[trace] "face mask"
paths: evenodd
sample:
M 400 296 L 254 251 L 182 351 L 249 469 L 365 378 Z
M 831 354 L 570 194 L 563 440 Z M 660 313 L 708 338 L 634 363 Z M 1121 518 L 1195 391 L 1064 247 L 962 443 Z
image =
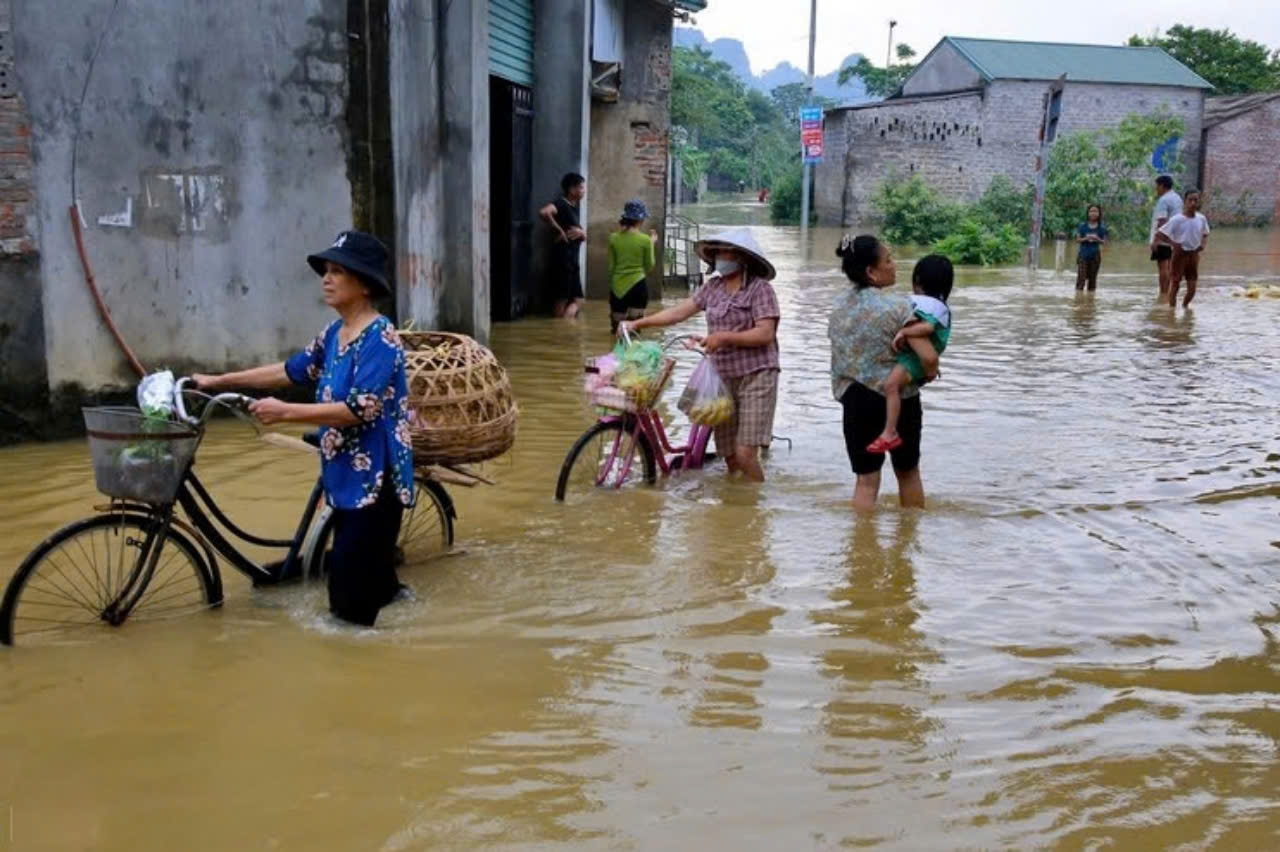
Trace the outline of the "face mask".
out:
M 718 274 L 725 277 L 730 276 L 738 272 L 743 266 L 737 261 L 726 259 L 717 259 L 715 263 L 715 269 Z

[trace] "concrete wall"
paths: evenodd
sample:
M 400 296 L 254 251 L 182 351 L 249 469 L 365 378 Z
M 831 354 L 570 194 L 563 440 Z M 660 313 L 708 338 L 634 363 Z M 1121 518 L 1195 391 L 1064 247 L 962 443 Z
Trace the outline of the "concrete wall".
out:
M 1250 225 L 1280 220 L 1280 116 L 1280 98 L 1264 104 L 1256 109 L 1214 126 L 1205 132 L 1204 182 L 1206 213 L 1213 223 Z
M 870 215 L 869 199 L 884 180 L 895 173 L 906 176 L 916 173 L 950 197 L 971 201 L 980 196 L 995 175 L 1003 173 L 1019 185 L 1033 180 L 1046 82 L 995 81 L 981 93 L 929 98 L 896 100 L 836 112 L 827 118 L 826 139 L 830 155 L 818 169 L 817 210 L 822 223 L 850 225 L 863 221 Z M 1185 120 L 1188 129 L 1183 141 L 1184 185 L 1196 182 L 1204 99 L 1201 91 L 1190 89 L 1067 83 L 1059 135 L 1110 128 L 1131 113 L 1149 113 L 1165 106 Z
M 591 113 L 590 189 L 592 200 L 588 227 L 587 264 L 587 295 L 591 298 L 607 298 L 609 291 L 607 248 L 609 235 L 615 230 L 625 202 L 635 197 L 645 201 L 650 217 L 645 229 L 663 230 L 666 212 L 666 162 L 670 120 L 672 18 L 669 11 L 653 3 L 631 2 L 624 4 L 624 26 L 625 40 L 618 102 L 593 102 Z M 650 292 L 655 297 L 661 294 L 662 271 L 660 261 L 648 277 Z
M 982 87 L 985 81 L 969 61 L 962 56 L 951 44 L 943 43 L 920 64 L 903 86 L 903 94 L 907 97 L 957 91 L 963 89 Z
M 15 71 L 32 118 L 44 327 L 50 385 L 77 381 L 91 388 L 133 381 L 85 291 L 67 217 L 73 181 L 86 226 L 86 244 L 98 282 L 121 330 L 148 366 L 224 368 L 272 360 L 306 342 L 330 316 L 320 301 L 318 281 L 303 259 L 352 222 L 344 120 L 347 64 L 347 3 L 343 0 L 296 0 L 286 6 L 270 0 L 235 0 L 204 4 L 151 0 L 86 4 L 80 0 L 13 0 Z
M 582 207 L 582 222 L 588 222 L 593 207 L 590 162 L 590 69 L 591 9 L 587 0 L 535 0 L 535 72 L 532 164 L 533 248 L 534 304 L 544 309 L 549 308 L 546 283 L 551 244 L 551 231 L 536 215 L 536 210 L 560 196 L 560 180 L 566 172 L 576 172 L 588 177 L 588 196 Z

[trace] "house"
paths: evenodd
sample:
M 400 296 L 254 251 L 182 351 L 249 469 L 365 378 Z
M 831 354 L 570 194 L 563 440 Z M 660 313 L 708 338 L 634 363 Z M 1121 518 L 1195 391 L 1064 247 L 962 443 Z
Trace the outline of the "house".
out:
M 1276 161 L 1280 148 L 1280 91 L 1227 97 L 1210 98 L 1206 101 L 1202 147 L 1203 153 L 1203 186 L 1207 213 L 1216 223 L 1249 225 L 1280 221 L 1280 164 Z
M 1003 174 L 1020 184 L 1033 180 L 1047 84 L 1066 73 L 1059 134 L 1110 128 L 1131 113 L 1149 113 L 1163 107 L 1184 119 L 1188 131 L 1180 143 L 1188 183 L 1197 180 L 1204 101 L 1210 84 L 1159 48 L 1041 43 L 946 37 L 922 60 L 897 93 L 881 102 L 834 110 L 826 116 L 824 129 L 826 156 L 817 169 L 814 204 L 822 223 L 852 225 L 869 217 L 869 200 L 887 176 L 919 174 L 931 185 L 951 198 L 973 200 L 981 195 L 995 175 Z
M 82 232 L 85 258 L 116 327 L 145 366 L 216 371 L 275 360 L 306 342 L 330 319 L 304 258 L 353 225 L 380 235 L 394 253 L 394 319 L 488 338 L 491 322 L 517 318 L 537 302 L 541 238 L 534 210 L 556 195 L 564 172 L 581 172 L 592 185 L 584 220 L 595 226 L 586 271 L 600 293 L 599 244 L 626 198 L 644 198 L 656 228 L 663 227 L 673 18 L 705 8 L 705 0 L 359 0 L 222 0 L 136 0 L 87 4 L 77 0 L 0 0 L 0 395 L 8 400 L 70 386 L 91 390 L 132 385 L 134 379 L 87 285 L 75 234 Z

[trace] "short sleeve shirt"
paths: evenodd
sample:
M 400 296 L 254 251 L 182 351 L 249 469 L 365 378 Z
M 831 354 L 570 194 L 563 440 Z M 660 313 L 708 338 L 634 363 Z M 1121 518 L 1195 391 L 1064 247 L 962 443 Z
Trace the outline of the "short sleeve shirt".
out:
M 1094 227 L 1085 222 L 1079 225 L 1077 231 L 1078 236 L 1082 237 L 1093 235 L 1105 240 L 1108 236 L 1108 232 L 1105 226 L 1100 223 Z M 1101 256 L 1100 245 L 1095 242 L 1083 242 L 1078 247 L 1078 260 L 1089 260 Z
M 653 239 L 648 235 L 638 231 L 624 231 L 611 234 L 608 243 L 608 254 L 612 293 L 619 298 L 624 298 L 632 288 L 646 280 L 647 273 L 655 264 L 655 248 Z
M 762 278 L 752 277 L 734 293 L 729 293 L 720 276 L 713 276 L 695 292 L 694 301 L 705 313 L 709 333 L 750 331 L 760 320 L 780 320 L 780 310 L 775 293 L 770 283 Z M 780 369 L 779 353 L 776 337 L 765 347 L 725 347 L 710 354 L 714 366 L 723 378 L 736 378 L 767 370 Z
M 1203 246 L 1204 238 L 1210 231 L 1207 219 L 1201 213 L 1196 213 L 1194 217 L 1187 217 L 1180 213 L 1172 217 L 1159 231 L 1171 239 L 1185 251 L 1192 252 L 1199 250 Z
M 399 338 L 389 320 L 382 316 L 367 326 L 355 340 L 343 347 L 338 339 L 342 321 L 334 321 L 309 345 L 286 361 L 286 374 L 296 384 L 317 384 L 316 399 L 319 403 L 344 402 L 361 423 L 350 427 L 322 427 L 320 439 L 322 481 L 328 502 L 336 509 L 349 510 L 373 506 L 389 478 L 403 506 L 413 506 L 415 496 L 409 410 L 404 352 Z
M 1181 213 L 1183 208 L 1183 200 L 1176 192 L 1169 190 L 1158 198 L 1152 217 L 1149 241 L 1154 241 L 1160 219 L 1168 220 Z
M 554 201 L 555 213 L 555 219 L 560 228 L 566 232 L 571 228 L 580 228 L 580 208 L 562 197 Z M 554 252 L 557 259 L 562 265 L 577 267 L 581 264 L 579 248 L 582 242 L 570 240 L 566 242 L 555 242 L 554 247 Z
M 832 389 L 835 400 L 840 400 L 852 384 L 858 383 L 878 393 L 883 393 L 883 387 L 897 361 L 892 345 L 894 337 L 915 315 L 915 306 L 910 298 L 900 293 L 886 293 L 880 288 L 851 286 L 836 298 L 830 315 L 828 332 L 831 348 Z M 908 398 L 919 392 L 917 387 L 910 385 L 902 389 L 901 395 Z

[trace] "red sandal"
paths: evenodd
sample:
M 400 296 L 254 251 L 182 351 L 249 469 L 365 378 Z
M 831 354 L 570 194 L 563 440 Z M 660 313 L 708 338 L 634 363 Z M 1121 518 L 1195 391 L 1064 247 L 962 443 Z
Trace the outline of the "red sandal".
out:
M 865 448 L 867 453 L 874 454 L 885 454 L 893 450 L 900 448 L 904 443 L 902 438 L 898 437 L 888 440 L 879 437 Z

